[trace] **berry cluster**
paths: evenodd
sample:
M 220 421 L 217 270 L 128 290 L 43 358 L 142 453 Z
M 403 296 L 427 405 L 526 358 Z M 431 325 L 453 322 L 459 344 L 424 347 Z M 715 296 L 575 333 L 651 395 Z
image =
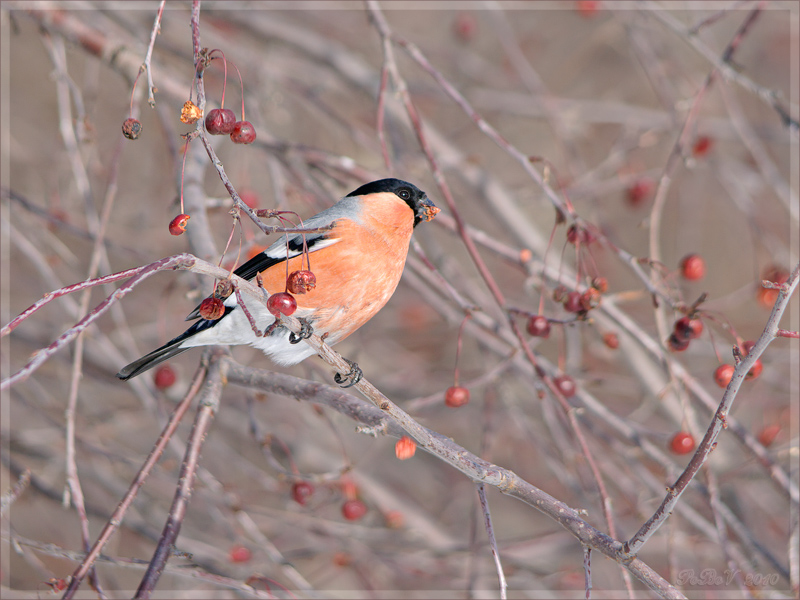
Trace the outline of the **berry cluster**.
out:
M 702 321 L 698 318 L 694 316 L 684 316 L 676 321 L 674 325 L 673 331 L 667 341 L 667 346 L 674 352 L 681 352 L 687 349 L 691 340 L 699 338 L 702 335 L 704 328 Z

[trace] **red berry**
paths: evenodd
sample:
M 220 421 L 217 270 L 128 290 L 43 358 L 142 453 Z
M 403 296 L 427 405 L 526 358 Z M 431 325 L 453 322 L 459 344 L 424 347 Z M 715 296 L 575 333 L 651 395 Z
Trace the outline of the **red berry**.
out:
M 477 20 L 473 14 L 464 12 L 458 15 L 453 25 L 453 29 L 456 36 L 463 42 L 468 42 L 472 40 L 476 34 L 477 30 Z
M 763 365 L 761 359 L 757 359 L 746 375 L 744 379 L 751 380 L 759 377 L 763 369 Z M 742 344 L 741 351 L 742 349 L 743 356 L 747 356 L 755 345 L 755 341 L 747 341 Z
M 258 208 L 259 200 L 259 196 L 253 191 L 249 190 L 245 190 L 239 194 L 241 199 L 249 208 L 254 209 Z
M 768 447 L 774 442 L 781 430 L 781 426 L 777 424 L 772 424 L 774 425 L 765 426 L 759 434 L 758 439 L 763 446 Z
M 695 447 L 695 440 L 689 432 L 680 431 L 673 436 L 670 442 L 670 450 L 675 454 L 682 455 L 691 452 Z
M 205 127 L 209 134 L 216 135 L 225 135 L 230 134 L 234 129 L 234 125 L 237 123 L 235 114 L 231 109 L 215 108 L 208 112 L 205 121 Z
M 235 563 L 242 563 L 247 562 L 251 559 L 252 555 L 249 549 L 241 545 L 237 545 L 232 547 L 229 551 L 229 558 L 230 562 Z
M 636 207 L 640 205 L 651 196 L 655 188 L 655 184 L 653 180 L 643 176 L 626 189 L 626 195 L 628 202 L 631 206 Z
M 759 377 L 763 369 L 763 365 L 761 360 L 757 359 L 744 378 L 747 380 L 751 380 Z
M 585 18 L 590 18 L 594 16 L 598 12 L 601 3 L 597 0 L 578 0 L 576 3 L 576 9 L 581 16 Z
M 667 341 L 667 345 L 670 350 L 674 352 L 681 352 L 687 349 L 689 345 L 689 340 L 687 339 L 680 338 L 673 332 L 669 337 Z
M 706 155 L 709 151 L 713 145 L 713 141 L 710 137 L 706 136 L 699 136 L 696 140 L 693 146 L 692 152 L 695 157 L 701 157 Z
M 170 222 L 169 227 L 169 232 L 173 235 L 177 236 L 182 234 L 186 229 L 190 215 L 184 214 L 179 214 Z
M 383 515 L 387 527 L 391 529 L 399 529 L 403 527 L 405 519 L 403 513 L 399 510 L 389 510 Z
M 217 320 L 225 314 L 225 307 L 223 301 L 219 298 L 211 296 L 205 299 L 201 302 L 198 312 L 203 319 L 210 320 Z
M 311 483 L 304 481 L 298 481 L 293 484 L 292 489 L 292 496 L 295 501 L 301 505 L 305 505 L 313 494 L 314 492 L 314 487 Z
M 175 371 L 168 365 L 161 365 L 156 371 L 154 377 L 154 383 L 157 389 L 165 389 L 171 387 L 176 381 L 177 377 Z
M 694 281 L 701 280 L 705 275 L 706 270 L 705 261 L 698 254 L 689 254 L 682 259 L 680 263 L 681 273 L 686 280 Z
M 583 310 L 588 311 L 599 306 L 601 299 L 601 293 L 597 289 L 593 288 L 589 288 L 581 295 L 580 300 L 581 306 Z
M 616 333 L 608 332 L 603 335 L 603 341 L 605 345 L 609 348 L 613 350 L 619 348 L 619 339 Z
M 704 328 L 702 321 L 696 318 L 691 318 L 686 316 L 677 320 L 674 326 L 674 336 L 680 340 L 689 340 L 696 339 L 701 336 Z
M 587 244 L 594 240 L 594 238 L 590 232 L 585 228 L 581 227 L 576 224 L 572 224 L 567 231 L 567 238 L 568 242 L 574 245 L 579 243 L 582 244 Z
M 775 266 L 771 266 L 766 269 L 761 279 L 770 281 L 779 284 L 785 283 L 789 277 L 789 272 L 782 268 Z M 779 291 L 775 289 L 769 289 L 760 286 L 757 295 L 757 299 L 761 305 L 766 308 L 771 309 L 778 297 Z
M 414 456 L 416 449 L 416 442 L 408 436 L 403 435 L 396 443 L 395 448 L 396 457 L 400 460 L 405 460 Z
M 280 292 L 270 296 L 267 301 L 267 307 L 270 313 L 278 317 L 278 314 L 291 315 L 296 311 L 297 303 L 294 297 L 290 294 L 286 292 Z
M 584 310 L 582 305 L 580 292 L 572 291 L 567 294 L 567 296 L 563 303 L 564 308 L 567 312 L 576 313 Z
M 577 387 L 573 379 L 568 375 L 561 375 L 553 379 L 554 384 L 558 390 L 565 398 L 569 398 L 575 395 Z
M 538 315 L 529 318 L 526 328 L 530 336 L 546 338 L 549 336 L 551 328 L 550 324 L 546 317 Z
M 714 373 L 714 379 L 718 386 L 726 389 L 731 380 L 735 369 L 732 365 L 727 364 L 723 364 L 716 369 Z
M 250 144 L 254 142 L 256 138 L 256 132 L 252 124 L 247 121 L 237 121 L 234 126 L 230 134 L 230 137 L 233 142 L 237 144 Z
M 136 119 L 132 118 L 128 118 L 123 122 L 122 129 L 123 134 L 127 139 L 134 140 L 138 138 L 142 130 L 142 126 L 140 122 Z
M 342 513 L 345 519 L 353 521 L 361 519 L 367 513 L 367 508 L 364 502 L 358 499 L 349 499 L 351 500 L 346 500 L 342 506 Z
M 466 388 L 458 386 L 451 386 L 446 390 L 445 397 L 445 403 L 448 407 L 455 408 L 465 405 L 469 402 L 470 394 L 469 390 Z
M 298 270 L 289 274 L 287 281 L 287 290 L 293 294 L 301 295 L 313 290 L 316 286 L 316 278 L 313 272 L 306 270 Z

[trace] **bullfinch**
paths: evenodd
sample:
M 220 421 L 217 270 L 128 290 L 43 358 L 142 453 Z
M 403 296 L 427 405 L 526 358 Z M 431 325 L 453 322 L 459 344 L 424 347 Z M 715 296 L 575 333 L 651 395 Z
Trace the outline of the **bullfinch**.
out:
M 316 278 L 316 286 L 303 295 L 296 295 L 297 309 L 295 314 L 331 345 L 343 340 L 375 315 L 386 303 L 395 291 L 403 271 L 413 230 L 420 222 L 432 220 L 439 211 L 422 190 L 407 182 L 391 178 L 374 181 L 358 188 L 329 208 L 304 221 L 304 229 L 332 228 L 319 233 L 288 234 L 237 268 L 233 273 L 249 281 L 259 276 L 265 290 L 271 294 L 286 290 L 288 272 L 309 268 Z M 276 319 L 261 302 L 253 301 L 245 305 L 259 330 L 268 332 L 263 336 L 256 336 L 234 293 L 224 299 L 224 312 L 220 318 L 211 320 L 200 317 L 199 306 L 186 319 L 195 321 L 187 330 L 162 346 L 121 369 L 117 375 L 118 379 L 127 380 L 195 346 L 248 344 L 261 350 L 279 365 L 293 365 L 316 353 L 308 344 L 302 343 L 284 327 L 270 327 Z

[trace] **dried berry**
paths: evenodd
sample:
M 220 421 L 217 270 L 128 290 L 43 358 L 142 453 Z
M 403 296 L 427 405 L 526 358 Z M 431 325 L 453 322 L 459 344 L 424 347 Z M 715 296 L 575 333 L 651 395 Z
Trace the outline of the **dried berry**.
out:
M 142 126 L 141 122 L 134 118 L 128 118 L 123 122 L 122 129 L 123 135 L 128 139 L 132 140 L 136 140 L 140 135 L 142 130 Z
M 287 281 L 287 290 L 293 294 L 301 295 L 313 290 L 316 286 L 316 278 L 313 272 L 306 270 L 298 270 L 289 274 Z
M 606 278 L 598 276 L 592 279 L 591 286 L 593 288 L 600 292 L 601 294 L 606 292 L 608 288 L 608 282 Z
M 192 124 L 202 118 L 203 114 L 202 110 L 191 102 L 190 100 L 187 100 L 182 107 L 180 121 L 186 124 Z
M 201 302 L 199 309 L 199 313 L 202 318 L 208 320 L 217 320 L 225 314 L 225 307 L 223 302 L 220 298 L 214 297 L 208 297 Z

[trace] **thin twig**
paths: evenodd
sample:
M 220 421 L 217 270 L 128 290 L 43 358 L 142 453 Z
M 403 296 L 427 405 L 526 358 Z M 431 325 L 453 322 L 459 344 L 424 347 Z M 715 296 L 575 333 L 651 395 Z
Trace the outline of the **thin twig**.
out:
M 90 551 L 83 560 L 78 568 L 72 575 L 69 586 L 61 600 L 69 600 L 73 597 L 81 582 L 100 555 L 103 548 L 113 534 L 122 524 L 125 514 L 163 452 L 205 379 L 206 371 L 206 363 L 201 363 L 185 396 L 176 407 L 150 453 L 115 510 L 98 537 Z
M 492 524 L 491 514 L 489 508 L 486 496 L 485 487 L 483 483 L 478 483 L 477 488 L 481 508 L 484 519 L 484 524 L 487 534 L 488 539 L 500 585 L 500 598 L 504 600 L 507 598 L 507 590 L 508 586 L 502 566 Z
M 185 455 L 178 480 L 179 484 L 161 537 L 147 570 L 141 581 L 134 598 L 141 599 L 149 598 L 172 552 L 187 510 L 193 487 L 202 446 L 218 409 L 225 377 L 225 361 L 220 361 L 218 354 L 212 357 L 200 395 L 198 410 L 188 441 Z

